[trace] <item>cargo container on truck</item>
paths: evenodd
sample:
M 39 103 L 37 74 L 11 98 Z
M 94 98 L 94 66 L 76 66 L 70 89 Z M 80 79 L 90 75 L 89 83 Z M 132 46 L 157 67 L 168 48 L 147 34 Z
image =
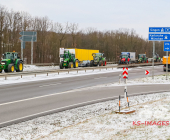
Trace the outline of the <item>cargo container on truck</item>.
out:
M 75 55 L 75 58 L 79 60 L 79 61 L 90 60 L 90 61 L 94 59 L 93 58 L 92 54 L 95 53 L 99 53 L 99 50 L 84 49 L 72 48 L 60 48 L 60 56 L 59 54 L 60 58 L 60 62 L 64 60 L 62 60 L 63 58 L 64 50 L 69 50 L 70 53 Z

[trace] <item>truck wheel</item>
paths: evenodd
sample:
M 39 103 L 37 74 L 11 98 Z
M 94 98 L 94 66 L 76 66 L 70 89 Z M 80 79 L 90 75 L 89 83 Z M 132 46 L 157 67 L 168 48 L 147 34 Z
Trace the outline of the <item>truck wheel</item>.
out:
M 61 62 L 60 65 L 60 69 L 63 69 L 63 62 Z
M 15 69 L 14 64 L 9 64 L 8 67 L 8 72 L 14 72 Z
M 73 63 L 71 62 L 69 62 L 69 64 L 68 68 L 73 68 Z
M 78 68 L 78 60 L 75 60 L 74 67 L 74 68 Z
M 20 61 L 19 60 L 17 64 L 18 70 L 15 71 L 17 72 L 22 72 L 23 70 L 23 63 Z
M 93 67 L 94 63 L 93 65 L 94 61 L 92 59 L 90 62 L 90 67 Z

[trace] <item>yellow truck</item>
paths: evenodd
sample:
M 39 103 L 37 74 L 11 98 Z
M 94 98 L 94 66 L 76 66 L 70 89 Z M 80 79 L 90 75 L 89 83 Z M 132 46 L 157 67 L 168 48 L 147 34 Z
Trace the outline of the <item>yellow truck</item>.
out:
M 162 62 L 163 66 L 163 70 L 166 71 L 166 66 L 167 60 L 167 56 L 163 56 Z M 168 57 L 168 72 L 170 69 L 170 54 Z
M 64 50 L 69 50 L 70 53 L 75 55 L 75 59 L 76 58 L 80 61 L 87 60 L 91 60 L 89 61 L 93 60 L 93 58 L 92 54 L 95 53 L 99 53 L 99 50 L 84 49 L 72 48 L 60 48 L 60 52 L 59 50 L 60 56 L 59 54 L 60 58 L 60 62 L 61 62 L 63 58 Z

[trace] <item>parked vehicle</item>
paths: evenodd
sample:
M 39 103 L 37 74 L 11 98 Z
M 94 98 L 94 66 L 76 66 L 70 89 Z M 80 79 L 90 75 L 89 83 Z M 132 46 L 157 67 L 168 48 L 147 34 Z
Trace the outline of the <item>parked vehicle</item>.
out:
M 19 57 L 17 52 L 7 52 L 3 54 L 3 59 L 1 60 L 0 69 L 0 74 L 4 69 L 4 72 L 14 72 L 16 69 L 16 72 L 22 72 L 23 70 L 23 60 L 19 59 L 21 58 Z
M 165 56 L 164 55 L 162 61 L 163 67 L 163 71 L 166 71 L 166 69 L 167 57 L 168 57 L 168 71 L 170 71 L 170 56 Z
M 119 60 L 119 64 L 129 64 L 137 62 L 136 61 L 135 54 L 137 53 L 133 52 L 121 52 L 120 59 Z
M 60 69 L 67 68 L 74 68 L 72 67 L 77 68 L 78 66 L 78 59 L 75 58 L 75 55 L 70 53 L 69 50 L 65 50 L 64 53 L 63 57 L 63 61 L 60 62 Z
M 90 61 L 88 60 L 84 60 L 86 61 L 80 61 L 79 66 L 80 67 L 89 67 L 90 65 Z
M 137 62 L 140 63 L 148 63 L 148 57 L 147 59 L 146 54 L 140 54 L 139 53 Z
M 102 66 L 106 66 L 107 62 L 106 61 L 106 57 L 103 57 L 104 54 L 102 53 L 93 53 L 92 56 L 93 56 L 93 60 L 90 61 L 90 65 L 91 67 L 94 66 L 99 66 L 97 65 Z
M 99 53 L 99 50 L 95 50 L 85 49 L 69 48 L 60 48 L 59 54 L 60 58 L 60 62 L 63 61 L 64 50 L 65 51 L 69 50 L 70 53 L 75 55 L 75 59 L 76 58 L 80 61 L 87 60 L 91 60 L 89 61 L 93 60 L 93 58 L 92 54 L 95 53 Z

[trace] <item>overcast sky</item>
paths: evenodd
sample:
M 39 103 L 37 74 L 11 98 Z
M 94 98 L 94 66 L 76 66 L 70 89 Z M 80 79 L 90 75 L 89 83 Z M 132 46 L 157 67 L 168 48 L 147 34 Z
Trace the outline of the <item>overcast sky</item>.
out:
M 0 4 L 4 6 L 10 10 L 11 8 L 15 11 L 24 11 L 29 13 L 33 16 L 42 16 L 40 17 L 48 16 L 50 20 L 55 22 L 66 23 L 66 22 L 73 23 L 78 23 L 80 29 L 85 29 L 89 27 L 95 28 L 100 31 L 109 30 L 116 30 L 120 28 L 124 28 L 133 29 L 137 31 L 135 32 L 146 39 L 148 35 L 148 27 L 170 27 L 169 22 L 170 24 L 170 0 L 0 0 Z

